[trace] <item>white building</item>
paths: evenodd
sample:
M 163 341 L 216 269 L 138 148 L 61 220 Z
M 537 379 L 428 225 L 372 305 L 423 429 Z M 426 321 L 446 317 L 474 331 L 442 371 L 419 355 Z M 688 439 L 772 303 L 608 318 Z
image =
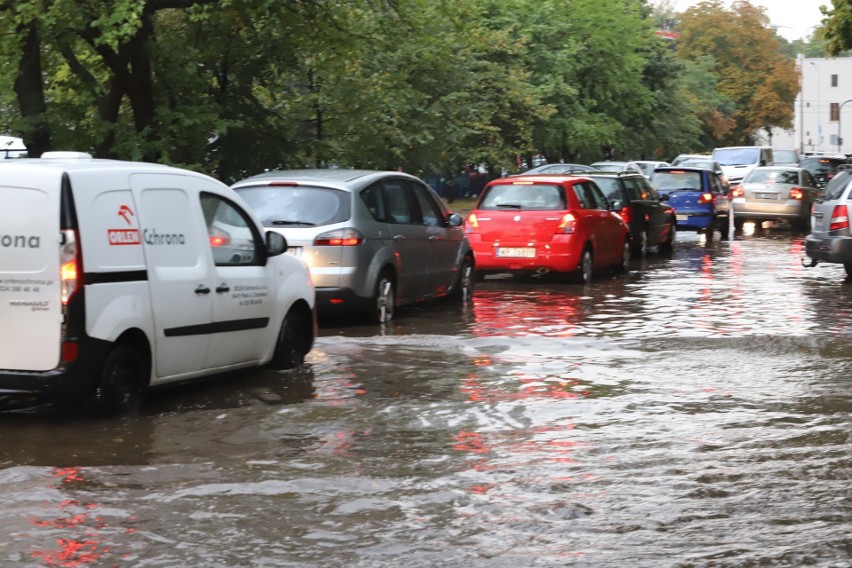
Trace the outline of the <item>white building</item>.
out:
M 804 58 L 800 56 L 798 69 L 802 88 L 795 102 L 793 127 L 789 130 L 773 129 L 771 141 L 766 139 L 764 131 L 762 143 L 770 143 L 776 149 L 799 149 L 801 153 L 812 152 L 852 154 L 852 58 Z

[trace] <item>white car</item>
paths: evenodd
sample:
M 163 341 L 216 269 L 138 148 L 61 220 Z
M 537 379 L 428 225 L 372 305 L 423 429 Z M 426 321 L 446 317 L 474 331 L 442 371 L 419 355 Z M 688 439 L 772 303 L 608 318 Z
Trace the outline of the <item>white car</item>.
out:
M 301 365 L 316 336 L 315 292 L 305 263 L 285 252 L 288 244 L 281 234 L 264 230 L 240 197 L 224 184 L 202 174 L 160 165 L 95 159 L 84 153 L 52 152 L 37 159 L 0 160 L 0 395 L 70 400 L 82 397 L 95 401 L 98 409 L 126 411 L 138 408 L 147 389 L 237 369 L 269 364 L 279 369 Z

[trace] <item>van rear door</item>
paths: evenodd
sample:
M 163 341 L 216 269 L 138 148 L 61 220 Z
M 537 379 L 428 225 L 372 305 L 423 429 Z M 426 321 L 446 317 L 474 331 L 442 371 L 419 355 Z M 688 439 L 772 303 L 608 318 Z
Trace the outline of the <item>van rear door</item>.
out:
M 59 169 L 46 171 L 22 165 L 4 167 L 0 180 L 0 369 L 27 371 L 47 371 L 58 366 L 60 356 L 62 325 L 62 310 L 60 296 L 60 202 L 62 173 Z

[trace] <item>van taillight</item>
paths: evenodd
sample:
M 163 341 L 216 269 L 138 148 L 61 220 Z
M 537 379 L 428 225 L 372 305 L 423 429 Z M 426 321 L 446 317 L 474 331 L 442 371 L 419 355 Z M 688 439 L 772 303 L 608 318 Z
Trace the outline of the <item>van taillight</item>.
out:
M 363 240 L 363 236 L 357 231 L 351 228 L 328 231 L 315 237 L 314 242 L 314 246 L 358 246 Z
M 849 228 L 849 219 L 847 207 L 846 205 L 838 205 L 834 207 L 831 217 L 829 229 L 831 231 Z
M 566 213 L 563 217 L 560 223 L 557 228 L 557 233 L 568 234 L 572 234 L 575 232 L 576 224 L 576 219 L 574 215 L 570 213 Z
M 74 230 L 61 230 L 62 239 L 60 249 L 60 269 L 61 291 L 61 301 L 63 305 L 67 305 L 70 300 L 81 286 L 81 266 L 77 232 Z

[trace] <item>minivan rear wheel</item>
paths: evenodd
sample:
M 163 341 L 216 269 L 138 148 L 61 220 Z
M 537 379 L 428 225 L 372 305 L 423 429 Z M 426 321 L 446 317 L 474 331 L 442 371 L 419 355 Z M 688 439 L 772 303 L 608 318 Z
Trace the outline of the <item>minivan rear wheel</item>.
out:
M 379 324 L 388 322 L 393 318 L 395 306 L 395 287 L 394 282 L 389 272 L 386 271 L 381 274 L 376 283 L 372 312 L 374 321 Z
M 119 344 L 112 349 L 103 366 L 96 394 L 95 406 L 99 412 L 109 414 L 125 414 L 137 411 L 141 408 L 147 388 L 147 366 L 143 358 L 135 348 L 128 344 Z

